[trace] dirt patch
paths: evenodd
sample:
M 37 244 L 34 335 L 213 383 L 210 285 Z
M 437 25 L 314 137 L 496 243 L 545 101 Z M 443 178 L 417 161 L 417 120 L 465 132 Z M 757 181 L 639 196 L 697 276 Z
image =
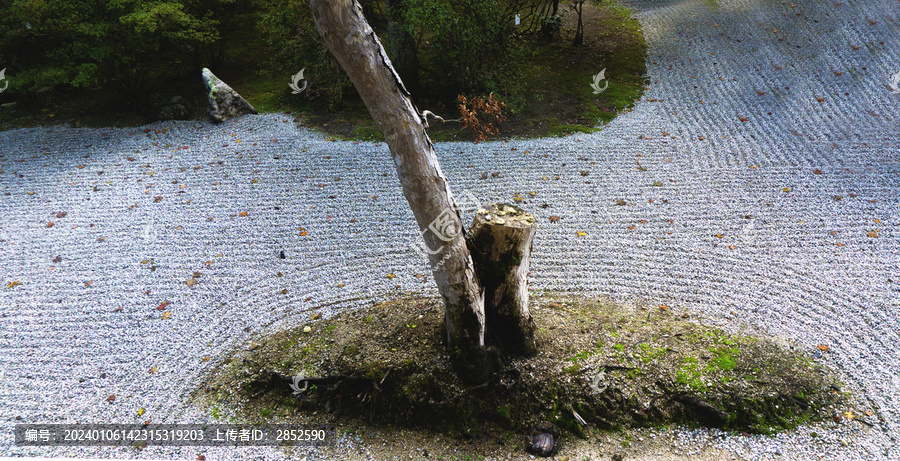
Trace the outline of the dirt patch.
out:
M 261 338 L 229 356 L 194 396 L 201 402 L 232 407 L 246 423 L 315 421 L 353 433 L 369 426 L 401 430 L 422 429 L 468 443 L 508 444 L 523 450 L 521 435 L 548 420 L 567 434 L 583 437 L 595 429 L 611 432 L 632 428 L 659 428 L 672 424 L 761 433 L 770 433 L 827 418 L 848 405 L 837 376 L 796 350 L 767 338 L 731 334 L 693 320 L 665 306 L 636 308 L 596 299 L 553 296 L 532 302 L 532 311 L 538 326 L 539 353 L 535 357 L 505 360 L 499 373 L 485 383 L 473 386 L 460 383 L 442 341 L 442 307 L 437 299 L 399 299 L 305 324 Z

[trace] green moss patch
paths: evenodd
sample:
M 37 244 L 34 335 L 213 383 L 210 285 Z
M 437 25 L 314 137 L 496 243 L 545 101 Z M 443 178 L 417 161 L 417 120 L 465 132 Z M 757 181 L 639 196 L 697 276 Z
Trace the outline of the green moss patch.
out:
M 848 395 L 835 391 L 841 387 L 836 375 L 795 350 L 766 338 L 731 333 L 691 320 L 686 313 L 666 308 L 633 308 L 602 300 L 566 297 L 544 298 L 532 301 L 532 312 L 538 327 L 539 352 L 535 357 L 507 360 L 493 379 L 478 385 L 466 385 L 458 380 L 442 341 L 443 310 L 438 299 L 399 299 L 317 320 L 264 337 L 238 350 L 221 363 L 194 396 L 201 401 L 231 406 L 248 422 L 292 421 L 304 415 L 316 414 L 317 421 L 350 421 L 427 428 L 447 434 L 477 434 L 490 425 L 498 430 L 522 430 L 547 420 L 578 434 L 590 428 L 609 429 L 670 425 L 705 426 L 767 434 L 821 419 L 846 406 Z

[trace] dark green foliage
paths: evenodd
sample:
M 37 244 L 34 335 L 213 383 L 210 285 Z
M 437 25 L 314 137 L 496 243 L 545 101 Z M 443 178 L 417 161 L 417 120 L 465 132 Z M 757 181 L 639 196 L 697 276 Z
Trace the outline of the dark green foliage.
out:
M 285 80 L 285 92 L 291 76 L 304 69 L 304 76 L 308 83 L 308 89 L 303 93 L 307 98 L 323 97 L 332 108 L 339 104 L 347 92 L 354 94 L 352 84 L 338 64 L 331 56 L 317 30 L 308 1 L 304 0 L 272 0 L 265 3 L 261 8 L 258 28 L 264 39 L 271 48 L 271 57 L 265 60 L 266 75 Z
M 502 63 L 507 62 L 515 49 L 513 10 L 502 0 L 407 0 L 406 21 L 413 29 L 420 44 L 420 60 L 439 86 L 438 90 L 458 93 L 499 91 L 504 80 Z
M 218 17 L 229 15 L 244 0 L 195 0 L 175 1 L 153 0 L 54 0 L 36 1 L 17 0 L 0 5 L 0 60 L 10 73 L 10 89 L 26 97 L 51 94 L 52 90 L 114 84 L 129 99 L 136 98 L 149 82 L 174 78 L 205 65 L 203 56 L 210 56 L 220 38 Z

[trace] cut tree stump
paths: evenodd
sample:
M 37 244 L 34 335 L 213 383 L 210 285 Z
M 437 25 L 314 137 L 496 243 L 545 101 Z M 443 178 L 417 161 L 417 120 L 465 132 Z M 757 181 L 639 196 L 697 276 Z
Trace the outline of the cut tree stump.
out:
M 533 240 L 536 232 L 536 221 L 533 215 L 514 205 L 496 203 L 482 206 L 476 213 L 466 241 L 474 263 L 476 274 L 484 291 L 486 342 L 497 346 L 506 355 L 528 356 L 534 354 L 537 349 L 534 336 L 535 323 L 528 309 L 528 274 Z

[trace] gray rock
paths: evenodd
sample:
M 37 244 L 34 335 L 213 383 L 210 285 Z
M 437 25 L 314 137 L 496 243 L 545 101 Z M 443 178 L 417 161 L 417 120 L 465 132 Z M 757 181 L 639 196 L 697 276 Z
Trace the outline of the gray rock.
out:
M 228 85 L 219 79 L 207 68 L 202 68 L 202 77 L 209 91 L 209 113 L 213 122 L 218 123 L 247 114 L 259 114 L 250 104 Z
M 182 96 L 175 96 L 162 105 L 158 112 L 157 117 L 158 120 L 186 120 L 190 118 L 190 111 L 188 108 L 188 103 Z

